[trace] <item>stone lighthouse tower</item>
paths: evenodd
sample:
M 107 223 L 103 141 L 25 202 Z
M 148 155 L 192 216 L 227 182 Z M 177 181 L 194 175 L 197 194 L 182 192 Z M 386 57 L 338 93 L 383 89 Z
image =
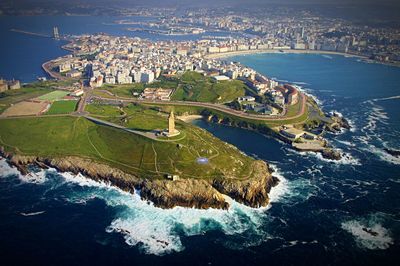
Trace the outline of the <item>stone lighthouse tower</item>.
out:
M 171 111 L 169 116 L 168 119 L 168 132 L 165 134 L 169 137 L 175 136 L 180 134 L 180 132 L 179 131 L 175 129 L 175 119 L 173 111 Z
M 176 132 L 175 127 L 175 120 L 173 111 L 171 111 L 169 116 L 168 119 L 168 131 L 169 135 L 174 134 Z

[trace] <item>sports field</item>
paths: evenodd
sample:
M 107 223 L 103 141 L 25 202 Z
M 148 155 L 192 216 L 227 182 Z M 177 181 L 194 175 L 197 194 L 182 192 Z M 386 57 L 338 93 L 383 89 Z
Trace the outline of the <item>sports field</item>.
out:
M 77 101 L 67 100 L 63 100 L 65 101 L 55 101 L 51 106 L 47 114 L 67 114 L 75 111 L 77 103 Z
M 2 113 L 1 116 L 5 117 L 10 116 L 20 116 L 33 115 L 37 115 L 45 110 L 48 104 L 49 103 L 43 102 L 22 101 L 11 106 Z
M 46 94 L 39 97 L 38 98 L 39 100 L 48 101 L 54 101 L 62 99 L 64 97 L 70 93 L 66 91 L 61 91 L 57 90 Z

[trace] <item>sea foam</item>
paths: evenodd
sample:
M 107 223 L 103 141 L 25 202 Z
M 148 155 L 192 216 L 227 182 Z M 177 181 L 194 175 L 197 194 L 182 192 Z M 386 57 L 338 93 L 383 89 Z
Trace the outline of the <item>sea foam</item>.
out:
M 16 175 L 19 176 L 20 174 L 16 167 L 13 167 L 8 164 L 4 158 L 0 157 L 0 177 L 8 177 L 12 175 Z
M 386 249 L 390 247 L 390 245 L 394 244 L 394 241 L 390 234 L 389 230 L 383 227 L 380 220 L 376 216 L 372 216 L 367 219 L 357 219 L 344 222 L 341 225 L 342 229 L 352 234 L 354 237 L 357 244 L 360 248 L 371 249 Z M 370 230 L 372 232 L 367 232 L 366 230 Z
M 136 246 L 145 253 L 159 255 L 182 251 L 185 248 L 182 243 L 182 237 L 186 237 L 205 234 L 210 231 L 221 230 L 226 236 L 251 235 L 248 239 L 260 239 L 266 235 L 261 226 L 267 219 L 267 210 L 270 206 L 263 208 L 254 209 L 238 203 L 226 196 L 226 200 L 231 204 L 229 210 L 209 209 L 205 210 L 177 207 L 170 209 L 157 208 L 150 202 L 142 200 L 139 193 L 131 194 L 105 183 L 96 182 L 81 175 L 76 175 L 69 173 L 62 173 L 66 184 L 76 184 L 87 189 L 81 190 L 69 196 L 73 198 L 73 202 L 83 202 L 98 198 L 104 200 L 107 205 L 117 208 L 118 212 L 111 223 L 105 230 L 110 233 L 121 233 L 128 245 Z M 277 202 L 287 190 L 284 185 L 288 183 L 281 174 L 275 173 L 280 178 L 281 183 L 271 191 L 271 203 Z M 241 243 L 246 246 L 250 243 Z

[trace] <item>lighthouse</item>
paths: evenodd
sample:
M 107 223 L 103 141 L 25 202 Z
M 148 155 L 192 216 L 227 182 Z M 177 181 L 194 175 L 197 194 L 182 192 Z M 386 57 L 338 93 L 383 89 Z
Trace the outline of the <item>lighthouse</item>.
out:
M 169 137 L 171 137 L 179 135 L 181 133 L 176 129 L 175 128 L 175 117 L 173 111 L 171 111 L 168 118 L 168 128 L 166 133 L 165 131 L 165 135 Z
M 173 111 L 171 111 L 168 118 L 168 133 L 170 134 L 174 134 L 176 130 L 175 129 L 175 120 Z

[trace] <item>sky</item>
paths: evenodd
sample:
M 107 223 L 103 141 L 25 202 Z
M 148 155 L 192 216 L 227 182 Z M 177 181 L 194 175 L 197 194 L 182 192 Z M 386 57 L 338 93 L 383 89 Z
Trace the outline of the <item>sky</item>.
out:
M 64 9 L 85 5 L 104 7 L 137 7 L 141 6 L 154 7 L 174 7 L 185 8 L 208 7 L 233 7 L 237 8 L 244 7 L 272 7 L 278 5 L 283 6 L 309 8 L 321 12 L 325 15 L 333 17 L 340 17 L 358 20 L 375 20 L 379 19 L 400 21 L 400 0 L 0 0 L 0 6 L 5 5 L 11 6 L 15 9 L 22 8 L 42 7 Z
M 333 6 L 338 4 L 343 5 L 361 6 L 372 5 L 400 6 L 400 0 L 204 0 L 200 1 L 196 0 L 3 0 L 6 2 L 12 2 L 22 4 L 35 4 L 44 3 L 48 4 L 67 3 L 77 3 L 102 4 L 106 3 L 109 4 L 121 4 L 134 6 L 135 5 L 155 5 L 153 4 L 162 5 L 174 5 L 195 6 L 200 4 L 209 5 L 247 5 L 251 4 L 264 5 L 273 4 L 298 5 L 329 5 Z

